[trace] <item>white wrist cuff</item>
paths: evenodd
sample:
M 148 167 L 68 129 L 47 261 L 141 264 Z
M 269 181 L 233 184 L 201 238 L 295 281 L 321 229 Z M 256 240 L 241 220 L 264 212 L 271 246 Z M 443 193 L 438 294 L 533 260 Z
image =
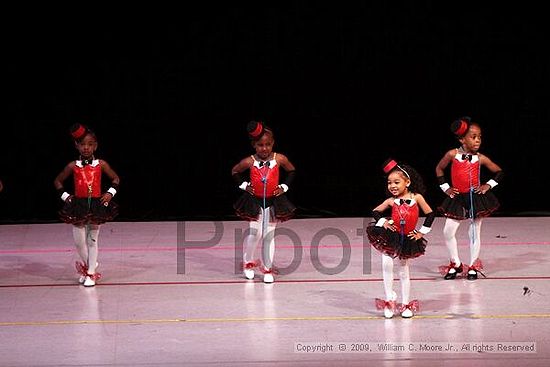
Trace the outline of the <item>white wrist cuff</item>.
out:
M 439 185 L 442 191 L 445 192 L 450 188 L 450 185 L 448 183 L 444 183 L 444 184 Z
M 487 180 L 487 184 L 491 186 L 491 188 L 493 188 L 498 185 L 498 182 L 494 181 L 496 180 L 490 179 L 488 182 Z
M 431 230 L 431 227 L 422 226 L 418 231 L 419 232 L 423 234 L 424 235 L 428 234 Z
M 387 218 L 380 218 L 377 222 L 375 226 L 380 227 L 382 227 L 387 220 L 385 219 Z
M 117 192 L 115 188 L 111 187 L 106 191 L 109 193 L 114 197 Z
M 246 191 L 247 186 L 248 188 L 249 183 L 245 181 L 243 181 L 239 186 L 239 188 Z
M 63 192 L 62 196 L 61 194 L 61 199 L 64 201 L 66 201 L 69 196 L 70 198 L 70 194 L 66 192 Z
M 281 187 L 284 193 L 285 191 L 285 194 L 288 190 L 290 188 L 285 184 L 280 184 L 279 187 Z

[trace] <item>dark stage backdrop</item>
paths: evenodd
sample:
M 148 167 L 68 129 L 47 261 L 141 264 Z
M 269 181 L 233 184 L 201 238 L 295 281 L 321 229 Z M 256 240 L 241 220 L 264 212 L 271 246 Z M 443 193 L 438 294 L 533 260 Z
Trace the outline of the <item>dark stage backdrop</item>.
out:
M 12 30 L 7 46 L 4 90 L 8 94 L 7 112 L 1 127 L 0 176 L 6 189 L 0 194 L 0 221 L 5 222 L 55 221 L 61 203 L 53 186 L 54 176 L 77 155 L 67 130 L 75 121 L 91 125 L 100 139 L 97 156 L 108 161 L 121 177 L 120 193 L 114 198 L 121 204 L 120 220 L 177 220 L 233 219 L 232 203 L 240 193 L 230 177 L 231 166 L 253 151 L 244 132 L 247 121 L 261 118 L 276 131 L 276 150 L 286 154 L 297 167 L 297 179 L 288 194 L 299 208 L 298 217 L 370 216 L 371 209 L 385 198 L 381 164 L 389 156 L 410 163 L 422 173 L 429 188 L 426 197 L 434 208 L 443 198 L 435 179 L 434 168 L 445 151 L 458 145 L 449 129 L 451 121 L 466 114 L 482 125 L 484 138 L 481 150 L 504 168 L 507 177 L 495 190 L 503 205 L 497 215 L 549 215 L 549 204 L 540 198 L 547 184 L 548 106 L 549 59 L 546 52 L 548 40 L 541 9 L 519 8 L 481 9 L 479 4 L 441 10 L 425 3 L 393 9 L 382 5 L 330 6 L 297 4 L 260 9 L 243 7 L 182 10 L 177 21 L 159 18 L 115 24 L 111 22 L 35 23 Z

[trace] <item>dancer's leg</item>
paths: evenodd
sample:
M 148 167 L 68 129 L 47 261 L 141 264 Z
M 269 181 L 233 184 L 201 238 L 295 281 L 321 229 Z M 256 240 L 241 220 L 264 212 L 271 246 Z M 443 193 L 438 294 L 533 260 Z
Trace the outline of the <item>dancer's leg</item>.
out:
M 481 245 L 480 238 L 482 218 L 476 218 L 473 223 L 470 223 L 470 265 L 473 265 L 475 261 L 479 258 Z
M 265 273 L 263 279 L 264 283 L 271 283 L 274 281 L 273 270 L 273 263 L 275 248 L 275 240 L 274 242 L 276 224 L 275 219 L 271 215 L 272 211 L 270 206 L 263 211 L 263 226 L 264 232 L 262 236 L 262 260 L 264 268 Z
M 454 262 L 457 267 L 460 266 L 461 262 L 458 253 L 458 249 L 456 237 L 456 233 L 460 225 L 460 221 L 453 219 L 447 218 L 445 222 L 443 231 L 445 243 L 449 253 L 451 261 Z
M 98 254 L 99 249 L 98 248 L 98 239 L 100 227 L 99 225 L 89 224 L 87 227 L 87 237 L 88 255 L 88 274 L 94 274 L 97 266 Z
M 87 266 L 88 262 L 88 250 L 86 240 L 86 226 L 79 226 L 73 225 L 73 237 L 76 249 L 83 263 Z
M 399 275 L 401 284 L 402 298 L 402 303 L 407 305 L 410 301 L 410 276 L 408 260 L 400 260 L 400 266 Z
M 262 256 L 262 260 L 265 268 L 270 269 L 273 267 L 273 263 L 275 248 L 275 235 L 276 223 L 270 215 L 270 208 L 266 208 L 264 213 L 266 222 L 265 224 L 266 228 L 262 238 L 263 239 Z
M 408 260 L 400 260 L 400 269 L 399 274 L 401 283 L 402 297 L 402 303 L 404 307 L 400 315 L 404 318 L 409 318 L 413 316 L 413 311 L 414 307 L 410 303 L 410 277 Z
M 245 242 L 245 246 L 243 255 L 243 259 L 245 263 L 254 261 L 254 256 L 257 245 L 261 238 L 262 234 L 262 215 L 261 213 L 258 221 L 249 221 L 249 230 L 250 232 L 246 238 Z
M 384 254 L 382 256 L 382 270 L 384 286 L 386 296 L 386 300 L 396 300 L 396 295 L 393 289 L 393 280 L 394 276 L 393 272 L 394 262 L 392 258 Z
M 392 318 L 394 315 L 395 303 L 397 296 L 393 289 L 393 270 L 394 262 L 392 258 L 384 254 L 382 256 L 382 270 L 384 286 L 386 296 L 386 300 L 384 308 L 384 314 L 385 318 Z

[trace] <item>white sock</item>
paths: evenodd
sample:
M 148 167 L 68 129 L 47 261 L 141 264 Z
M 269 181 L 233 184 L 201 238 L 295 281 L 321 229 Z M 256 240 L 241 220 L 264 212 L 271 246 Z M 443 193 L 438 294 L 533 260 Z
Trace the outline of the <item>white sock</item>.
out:
M 271 269 L 273 265 L 274 254 L 275 250 L 275 243 L 274 238 L 275 234 L 276 222 L 273 221 L 270 215 L 271 209 L 266 207 L 263 217 L 266 221 L 266 230 L 262 236 L 263 240 L 262 253 L 262 260 L 264 265 L 267 269 Z
M 456 233 L 460 225 L 460 221 L 451 218 L 447 218 L 445 222 L 443 231 L 445 243 L 450 255 L 451 261 L 453 261 L 457 267 L 461 264 L 459 257 L 456 237 Z
M 77 226 L 73 225 L 73 237 L 75 244 L 76 249 L 80 257 L 84 264 L 88 264 L 88 250 L 86 240 L 86 226 Z
M 400 260 L 400 269 L 399 273 L 401 285 L 402 295 L 402 303 L 406 305 L 410 302 L 410 282 L 409 265 L 407 260 Z
M 393 281 L 393 266 L 394 266 L 392 258 L 382 253 L 382 268 L 384 287 L 386 296 L 386 300 L 394 300 Z
M 261 236 L 261 230 L 262 225 L 261 218 L 261 213 L 259 220 L 255 221 L 249 221 L 249 233 L 246 238 L 245 242 L 245 246 L 243 255 L 243 259 L 245 263 L 254 261 L 254 256 L 257 245 L 260 240 Z
M 479 258 L 481 245 L 480 238 L 481 226 L 482 222 L 482 218 L 475 218 L 474 223 L 470 223 L 470 266 Z M 472 242 L 472 238 L 474 239 Z
M 87 227 L 88 231 L 87 236 L 88 254 L 88 274 L 95 274 L 96 267 L 98 258 L 98 245 L 99 225 L 88 225 Z

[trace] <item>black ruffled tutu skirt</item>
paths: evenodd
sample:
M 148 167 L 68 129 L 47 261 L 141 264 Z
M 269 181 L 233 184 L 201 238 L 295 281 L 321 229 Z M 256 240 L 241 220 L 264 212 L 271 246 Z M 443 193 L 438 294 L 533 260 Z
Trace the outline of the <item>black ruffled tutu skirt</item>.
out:
M 471 204 L 470 193 L 457 194 L 452 198 L 447 196 L 438 208 L 438 212 L 442 215 L 446 217 L 458 220 L 470 219 L 470 206 Z M 473 218 L 479 218 L 488 217 L 499 208 L 499 202 L 495 195 L 490 191 L 488 191 L 484 194 L 472 193 L 473 203 Z
M 63 222 L 74 225 L 97 224 L 102 224 L 115 218 L 118 214 L 118 206 L 115 202 L 110 201 L 108 206 L 102 205 L 99 198 L 92 198 L 88 204 L 88 198 L 75 198 L 74 196 L 70 202 L 66 202 L 63 208 L 59 212 L 60 218 Z
M 233 206 L 237 215 L 241 218 L 248 221 L 253 221 L 258 220 L 260 210 L 264 204 L 262 199 L 245 192 L 238 199 Z M 278 221 L 283 222 L 292 218 L 296 209 L 296 208 L 288 199 L 284 193 L 283 195 L 267 198 L 265 202 L 265 207 L 271 207 L 273 210 L 273 215 Z
M 375 222 L 369 224 L 366 230 L 368 238 L 372 246 L 377 250 L 393 258 L 406 259 L 416 258 L 424 254 L 427 243 L 426 239 L 422 238 L 415 240 L 410 239 L 405 235 L 403 239 L 398 231 L 392 231 L 382 227 L 375 226 Z

